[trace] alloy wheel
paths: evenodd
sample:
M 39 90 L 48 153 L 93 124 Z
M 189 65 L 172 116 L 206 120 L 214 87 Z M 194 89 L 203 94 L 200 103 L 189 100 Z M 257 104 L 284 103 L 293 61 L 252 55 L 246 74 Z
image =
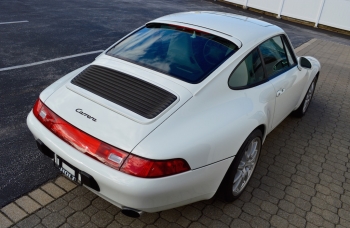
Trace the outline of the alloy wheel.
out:
M 239 195 L 243 190 L 249 181 L 251 177 L 256 166 L 260 151 L 261 147 L 261 138 L 257 137 L 250 141 L 250 142 L 240 161 L 238 168 L 233 181 L 232 194 L 235 196 Z
M 315 87 L 315 81 L 313 81 L 307 93 L 304 104 L 303 109 L 303 113 L 305 113 L 311 101 L 312 97 Z

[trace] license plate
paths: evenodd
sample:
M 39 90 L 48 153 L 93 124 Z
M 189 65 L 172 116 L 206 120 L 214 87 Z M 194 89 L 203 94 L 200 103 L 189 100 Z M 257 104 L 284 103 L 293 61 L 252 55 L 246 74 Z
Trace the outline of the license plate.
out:
M 70 179 L 75 182 L 80 182 L 79 174 L 79 170 L 75 167 L 69 163 L 67 162 L 57 155 L 55 157 L 55 166 L 66 176 Z

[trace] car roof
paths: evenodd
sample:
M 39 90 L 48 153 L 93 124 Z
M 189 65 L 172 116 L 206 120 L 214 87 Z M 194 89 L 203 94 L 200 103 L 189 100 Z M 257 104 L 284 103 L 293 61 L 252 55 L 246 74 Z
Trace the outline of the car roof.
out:
M 280 33 L 284 31 L 277 26 L 271 24 L 260 20 L 239 15 L 228 13 L 209 11 L 195 11 L 191 12 L 176 13 L 162 17 L 150 22 L 150 23 L 155 22 L 178 23 L 191 25 L 204 28 L 215 31 L 240 40 L 242 44 L 247 43 L 254 40 L 256 43 L 258 38 L 264 38 L 270 34 Z

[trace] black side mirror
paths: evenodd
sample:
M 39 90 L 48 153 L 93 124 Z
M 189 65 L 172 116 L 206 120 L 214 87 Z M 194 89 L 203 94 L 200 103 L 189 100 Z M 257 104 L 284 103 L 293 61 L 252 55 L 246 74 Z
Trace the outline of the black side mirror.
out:
M 312 64 L 311 63 L 308 59 L 304 57 L 300 57 L 299 61 L 299 65 L 304 68 L 310 69 L 312 68 Z

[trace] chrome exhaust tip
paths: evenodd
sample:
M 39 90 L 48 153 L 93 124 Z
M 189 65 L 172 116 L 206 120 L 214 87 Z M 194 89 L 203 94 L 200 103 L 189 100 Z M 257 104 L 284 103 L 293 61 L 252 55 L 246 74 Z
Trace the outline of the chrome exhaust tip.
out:
M 139 218 L 143 213 L 143 211 L 131 208 L 125 207 L 124 206 L 121 210 L 122 213 L 126 216 L 134 218 Z

